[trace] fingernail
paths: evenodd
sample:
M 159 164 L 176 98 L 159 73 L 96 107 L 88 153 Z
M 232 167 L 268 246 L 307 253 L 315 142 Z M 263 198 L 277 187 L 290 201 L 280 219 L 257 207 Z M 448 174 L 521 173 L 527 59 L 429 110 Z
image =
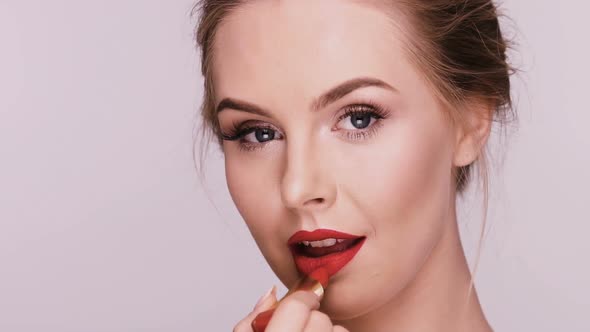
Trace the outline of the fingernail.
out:
M 270 295 L 276 291 L 276 286 L 273 285 L 258 301 L 255 306 L 254 309 L 256 309 L 266 301 L 270 296 Z
M 314 280 L 309 278 L 305 278 L 301 283 L 297 289 L 300 290 L 312 291 L 315 295 L 317 295 L 320 301 L 323 299 L 324 293 L 324 289 L 319 281 Z

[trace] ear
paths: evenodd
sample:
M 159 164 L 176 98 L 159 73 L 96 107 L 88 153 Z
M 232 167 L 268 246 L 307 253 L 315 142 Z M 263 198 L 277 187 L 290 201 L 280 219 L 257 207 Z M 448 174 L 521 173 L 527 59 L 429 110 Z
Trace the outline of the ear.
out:
M 486 102 L 478 101 L 476 102 L 471 102 L 462 109 L 456 127 L 456 138 L 455 151 L 453 161 L 455 167 L 461 167 L 469 165 L 476 161 L 481 154 L 490 134 L 491 130 L 494 109 L 491 102 Z

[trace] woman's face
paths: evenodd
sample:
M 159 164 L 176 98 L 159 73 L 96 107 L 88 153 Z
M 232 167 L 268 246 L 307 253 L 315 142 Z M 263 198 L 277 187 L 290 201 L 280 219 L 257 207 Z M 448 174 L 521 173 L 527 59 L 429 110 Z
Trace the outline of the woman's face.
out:
M 289 286 L 301 275 L 288 242 L 292 235 L 301 230 L 329 229 L 365 238 L 355 256 L 333 276 L 321 308 L 335 319 L 351 318 L 368 312 L 393 300 L 414 278 L 440 238 L 452 212 L 454 194 L 452 173 L 456 134 L 432 90 L 409 60 L 402 44 L 402 34 L 392 26 L 390 17 L 375 8 L 350 1 L 325 0 L 265 1 L 261 0 L 242 5 L 224 20 L 215 37 L 213 75 L 216 103 L 226 99 L 218 113 L 221 129 L 227 139 L 223 144 L 228 185 L 233 199 L 264 256 L 278 277 Z

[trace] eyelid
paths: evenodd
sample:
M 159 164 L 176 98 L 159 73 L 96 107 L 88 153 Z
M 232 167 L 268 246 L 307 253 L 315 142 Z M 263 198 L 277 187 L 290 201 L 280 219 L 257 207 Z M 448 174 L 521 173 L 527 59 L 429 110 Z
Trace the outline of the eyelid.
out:
M 350 114 L 361 113 L 373 113 L 379 116 L 380 119 L 387 118 L 391 112 L 386 108 L 382 106 L 378 103 L 370 99 L 361 99 L 355 102 L 350 103 L 343 107 L 337 112 L 334 115 L 334 121 L 340 121 Z M 352 110 L 357 109 L 359 110 Z
M 247 131 L 249 131 L 259 129 L 270 129 L 276 131 L 278 131 L 275 127 L 267 123 L 259 123 L 257 124 L 252 125 L 250 124 L 242 124 L 240 128 L 239 127 L 240 132 Z
M 381 119 L 384 117 L 372 108 L 370 107 L 365 109 L 359 110 L 352 110 L 351 108 L 347 108 L 344 112 L 344 113 L 340 115 L 337 119 L 338 122 L 352 115 L 361 114 L 370 114 L 376 118 Z

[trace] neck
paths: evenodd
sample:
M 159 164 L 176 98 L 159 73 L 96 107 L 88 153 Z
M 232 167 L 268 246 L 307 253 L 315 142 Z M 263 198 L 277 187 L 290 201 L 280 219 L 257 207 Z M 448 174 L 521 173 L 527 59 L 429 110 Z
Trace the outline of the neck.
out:
M 384 331 L 424 332 L 431 331 L 461 331 L 488 332 L 492 330 L 485 318 L 475 290 L 471 288 L 471 275 L 460 240 L 456 217 L 455 205 L 453 205 L 447 218 L 444 233 L 415 279 L 390 302 L 376 310 L 350 321 L 336 322 L 352 332 L 371 331 L 379 332 Z

